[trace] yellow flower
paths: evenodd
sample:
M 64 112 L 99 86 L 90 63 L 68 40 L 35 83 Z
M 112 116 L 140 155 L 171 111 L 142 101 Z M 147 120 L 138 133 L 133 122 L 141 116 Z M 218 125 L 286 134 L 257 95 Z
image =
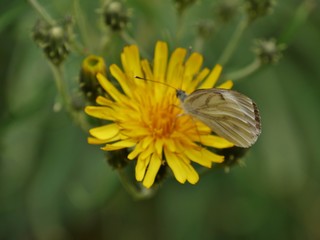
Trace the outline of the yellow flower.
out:
M 92 137 L 87 138 L 90 144 L 106 144 L 101 150 L 114 151 L 126 148 L 129 150 L 128 160 L 136 160 L 135 175 L 137 181 L 141 181 L 144 186 L 148 188 L 152 186 L 161 165 L 169 166 L 177 180 L 181 183 L 189 182 L 193 184 L 198 182 L 199 176 L 192 165 L 193 162 L 208 168 L 214 163 L 222 163 L 225 158 L 210 151 L 205 147 L 226 148 L 233 146 L 229 141 L 212 134 L 210 128 L 183 112 L 181 108 L 174 89 L 159 83 L 148 81 L 147 79 L 164 83 L 176 88 L 184 89 L 188 94 L 199 88 L 213 88 L 222 70 L 221 65 L 216 65 L 211 72 L 208 68 L 200 69 L 204 58 L 198 53 L 193 53 L 186 59 L 187 49 L 177 48 L 171 55 L 168 62 L 168 48 L 166 42 L 157 42 L 155 50 L 152 68 L 147 60 L 141 60 L 137 46 L 133 45 L 125 47 L 121 56 L 123 70 L 114 64 L 110 66 L 110 72 L 120 86 L 122 90 L 118 90 L 106 76 L 98 73 L 97 78 L 103 88 L 107 92 L 106 96 L 100 96 L 95 100 L 99 106 L 87 106 L 85 112 L 91 116 L 110 121 L 111 123 L 89 130 Z M 218 87 L 225 88 L 232 88 L 232 82 L 228 81 Z M 147 80 L 136 79 L 136 76 L 142 77 Z

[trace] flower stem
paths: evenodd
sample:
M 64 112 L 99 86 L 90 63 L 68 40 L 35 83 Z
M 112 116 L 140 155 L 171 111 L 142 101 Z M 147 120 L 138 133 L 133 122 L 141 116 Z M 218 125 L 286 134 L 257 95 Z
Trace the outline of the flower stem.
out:
M 175 38 L 176 43 L 179 43 L 181 38 L 183 34 L 183 29 L 184 25 L 183 24 L 184 20 L 183 22 L 184 16 L 184 12 L 179 12 L 177 18 L 177 28 Z
M 62 66 L 57 66 L 53 64 L 50 63 L 51 68 L 53 73 L 57 89 L 58 92 L 62 100 L 62 103 L 63 105 L 66 109 L 68 112 L 70 109 L 70 102 L 71 102 L 68 96 L 67 89 L 65 85 L 64 77 L 62 68 L 60 67 Z
M 225 78 L 227 79 L 231 79 L 232 81 L 236 81 L 248 76 L 249 75 L 256 71 L 261 66 L 261 62 L 259 58 L 255 58 L 255 60 L 251 63 L 243 68 L 234 72 L 233 72 L 226 74 Z
M 137 42 L 129 35 L 127 31 L 122 30 L 122 31 L 119 32 L 119 34 L 124 41 L 128 44 L 130 45 L 132 44 L 137 45 Z M 139 50 L 141 54 L 144 58 L 150 58 L 150 57 L 144 50 L 141 46 L 139 46 Z
M 301 2 L 301 4 L 297 7 L 295 12 L 294 17 L 290 23 L 286 24 L 287 28 L 283 33 L 281 37 L 280 38 L 280 42 L 283 43 L 289 44 L 292 39 L 293 39 L 295 34 L 297 34 L 298 30 L 305 24 L 312 10 L 314 10 L 316 6 L 316 1 L 314 0 L 306 0 Z
M 202 52 L 204 44 L 204 38 L 199 36 L 197 36 L 194 42 L 194 51 L 198 52 Z
M 50 64 L 54 77 L 58 93 L 59 93 L 59 98 L 62 102 L 63 103 L 58 102 L 54 107 L 55 112 L 56 111 L 60 111 L 62 107 L 63 108 L 68 112 L 71 117 L 73 121 L 79 125 L 81 129 L 87 132 L 90 127 L 90 126 L 86 119 L 83 111 L 78 111 L 73 107 L 71 98 L 69 93 L 67 89 L 66 81 L 65 81 L 62 67 L 51 64 Z
M 54 20 L 47 12 L 37 1 L 38 0 L 28 0 L 28 1 L 30 4 L 35 10 L 35 11 L 39 13 L 39 14 L 48 24 L 53 25 L 55 24 L 55 21 Z
M 226 47 L 220 57 L 218 61 L 219 64 L 224 65 L 228 62 L 236 47 L 244 31 L 248 24 L 248 22 L 247 18 L 243 17 L 243 19 L 239 21 L 239 23 L 235 30 Z
M 130 45 L 132 44 L 136 44 L 136 42 L 126 31 L 122 30 L 123 31 L 119 31 L 121 32 L 119 33 L 121 37 L 126 43 Z
M 80 5 L 79 0 L 74 0 L 73 3 L 74 17 L 75 15 L 77 26 L 78 24 L 80 34 L 83 41 L 83 43 L 86 49 L 88 49 L 90 45 L 90 41 L 89 37 L 90 35 L 88 32 L 88 28 L 86 18 L 82 10 Z

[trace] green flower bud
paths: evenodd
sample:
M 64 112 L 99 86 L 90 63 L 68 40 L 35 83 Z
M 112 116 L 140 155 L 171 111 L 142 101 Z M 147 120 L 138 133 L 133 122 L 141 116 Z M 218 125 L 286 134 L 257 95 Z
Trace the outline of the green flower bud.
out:
M 83 60 L 80 73 L 80 85 L 81 89 L 88 101 L 93 102 L 94 102 L 97 97 L 98 96 L 103 94 L 102 88 L 96 78 L 96 75 L 99 73 L 106 75 L 106 66 L 104 61 L 102 57 L 97 56 L 93 55 L 90 55 Z

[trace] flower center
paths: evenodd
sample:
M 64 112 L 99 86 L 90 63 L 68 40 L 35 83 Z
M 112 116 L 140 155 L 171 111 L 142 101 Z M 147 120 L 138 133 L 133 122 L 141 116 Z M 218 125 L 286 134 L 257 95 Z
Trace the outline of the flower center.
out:
M 170 136 L 174 129 L 176 119 L 176 115 L 174 114 L 173 107 L 168 106 L 164 107 L 161 107 L 157 106 L 152 109 L 151 109 L 149 117 L 150 117 L 150 130 L 153 136 L 157 138 L 166 137 Z

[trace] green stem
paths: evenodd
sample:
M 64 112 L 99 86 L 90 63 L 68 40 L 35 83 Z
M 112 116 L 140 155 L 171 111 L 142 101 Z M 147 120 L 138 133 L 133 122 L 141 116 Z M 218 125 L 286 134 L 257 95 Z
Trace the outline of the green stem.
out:
M 121 32 L 119 33 L 121 37 L 126 43 L 131 45 L 132 44 L 136 44 L 136 42 L 126 31 L 122 30 L 123 31 L 119 31 Z
M 293 18 L 291 22 L 291 23 L 285 25 L 289 27 L 283 32 L 284 32 L 280 38 L 280 42 L 288 44 L 290 41 L 301 27 L 306 21 L 310 13 L 315 7 L 315 1 L 311 0 L 305 0 L 298 6 L 296 10 Z
M 194 51 L 201 53 L 203 49 L 204 43 L 204 38 L 199 36 L 197 36 L 194 42 Z
M 219 64 L 224 65 L 228 62 L 236 47 L 244 31 L 248 24 L 248 22 L 247 18 L 243 17 L 242 21 L 241 19 L 231 38 L 218 61 Z
M 122 30 L 122 31 L 119 32 L 119 34 L 124 41 L 128 44 L 130 45 L 132 44 L 137 45 L 137 42 L 129 35 L 127 31 Z M 144 58 L 150 59 L 150 57 L 146 52 L 141 46 L 139 46 L 139 50 L 141 54 Z
M 142 187 L 140 187 L 133 183 L 129 180 L 127 175 L 123 169 L 118 169 L 118 173 L 121 181 L 124 187 L 127 191 L 127 192 L 131 194 L 131 196 L 135 199 L 140 200 L 144 199 L 149 198 L 154 194 L 154 190 L 153 189 L 149 189 Z
M 177 27 L 175 38 L 175 40 L 177 44 L 179 43 L 181 38 L 183 34 L 183 25 L 184 11 L 180 12 L 178 12 Z
M 73 39 L 70 39 L 70 47 L 72 51 L 77 53 L 81 56 L 87 56 L 89 52 L 86 48 L 82 46 L 82 44 L 78 42 Z
M 79 0 L 75 0 L 73 1 L 74 17 L 75 15 L 77 26 L 78 24 L 80 34 L 84 44 L 85 48 L 88 49 L 90 45 L 90 41 L 89 36 L 90 36 L 87 25 L 87 22 L 79 3 Z
M 53 25 L 55 24 L 55 21 L 54 20 L 47 12 L 37 1 L 38 0 L 28 0 L 28 1 L 30 4 L 35 10 L 35 11 L 39 13 L 39 14 L 48 24 Z
M 63 105 L 66 109 L 68 112 L 70 109 L 70 101 L 66 86 L 65 85 L 64 77 L 62 68 L 53 64 L 50 63 L 50 64 L 54 77 L 58 93 L 62 100 Z
M 255 60 L 251 63 L 243 68 L 234 72 L 233 72 L 226 74 L 225 78 L 227 79 L 231 79 L 232 81 L 236 81 L 243 78 L 248 76 L 257 70 L 261 66 L 261 62 L 259 58 L 255 58 Z
M 50 64 L 54 77 L 58 93 L 59 93 L 59 97 L 62 101 L 62 105 L 65 109 L 70 115 L 73 121 L 79 125 L 81 129 L 87 132 L 90 127 L 89 123 L 87 121 L 84 111 L 79 111 L 73 108 L 72 101 L 70 97 L 70 95 L 67 89 L 66 82 L 64 78 L 63 69 L 59 66 L 55 66 L 57 65 Z M 61 105 L 60 107 L 59 103 L 54 107 L 57 111 L 61 110 Z

